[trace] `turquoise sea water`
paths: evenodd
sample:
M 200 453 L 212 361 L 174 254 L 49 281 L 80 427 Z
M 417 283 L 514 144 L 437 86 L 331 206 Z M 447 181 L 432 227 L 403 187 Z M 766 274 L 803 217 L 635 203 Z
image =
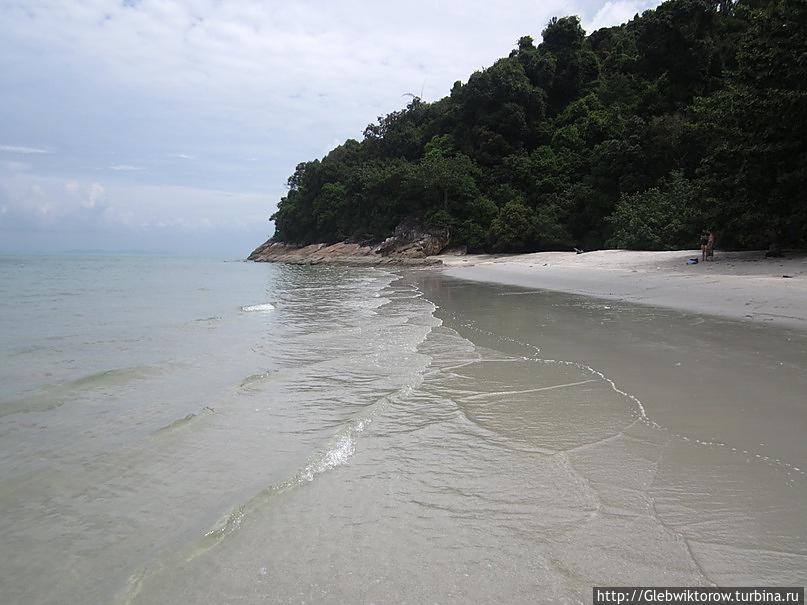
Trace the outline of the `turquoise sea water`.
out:
M 216 354 L 237 354 L 239 345 L 248 334 L 255 336 L 255 326 L 241 321 L 241 306 L 264 302 L 273 268 L 248 263 L 138 256 L 0 257 L 0 343 L 6 356 L 0 375 L 4 390 L 0 414 L 8 413 L 21 398 L 33 397 L 44 387 L 67 388 L 143 376 L 166 364 L 213 363 Z

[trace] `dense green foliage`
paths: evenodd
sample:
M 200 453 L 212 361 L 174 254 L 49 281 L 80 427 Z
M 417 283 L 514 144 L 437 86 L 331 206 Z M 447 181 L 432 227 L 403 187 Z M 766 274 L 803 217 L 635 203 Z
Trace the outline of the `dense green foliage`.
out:
M 594 248 L 606 245 L 655 249 L 695 246 L 704 227 L 716 228 L 720 242 L 727 246 L 806 245 L 807 236 L 807 0 L 671 0 L 621 26 L 603 29 L 586 36 L 576 16 L 552 19 L 542 33 L 542 44 L 525 35 L 508 57 L 454 85 L 449 96 L 430 104 L 418 100 L 368 126 L 361 142 L 349 140 L 320 160 L 301 163 L 288 181 L 289 190 L 273 216 L 278 240 L 301 243 L 382 239 L 403 219 L 417 219 L 429 225 L 449 227 L 453 244 L 466 244 L 471 251 Z

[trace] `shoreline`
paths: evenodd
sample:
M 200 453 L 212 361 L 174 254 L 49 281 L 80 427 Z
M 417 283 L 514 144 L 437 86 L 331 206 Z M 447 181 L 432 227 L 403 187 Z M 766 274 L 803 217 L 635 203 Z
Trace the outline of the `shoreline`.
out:
M 803 253 L 783 258 L 764 258 L 764 252 L 718 252 L 714 261 L 689 266 L 686 259 L 700 257 L 700 251 L 651 252 L 618 250 L 604 250 L 577 254 L 570 252 L 544 252 L 514 255 L 497 255 L 441 256 L 443 273 L 454 278 L 513 286 L 542 291 L 546 290 L 659 307 L 744 321 L 750 321 L 807 331 L 807 256 Z

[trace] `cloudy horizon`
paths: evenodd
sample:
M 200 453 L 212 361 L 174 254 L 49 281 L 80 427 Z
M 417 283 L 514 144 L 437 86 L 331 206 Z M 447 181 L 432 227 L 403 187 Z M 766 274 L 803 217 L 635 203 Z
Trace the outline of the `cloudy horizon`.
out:
M 243 256 L 272 233 L 269 219 L 297 163 L 322 156 L 348 138 L 360 138 L 364 127 L 376 118 L 405 106 L 409 92 L 432 101 L 447 95 L 452 84 L 508 54 L 523 34 L 538 39 L 550 17 L 579 14 L 587 31 L 621 23 L 660 2 L 640 0 L 515 1 L 506 9 L 477 1 L 455 2 L 363 3 L 351 0 L 338 4 L 315 1 L 274 7 L 249 0 L 221 3 L 214 0 L 192 0 L 180 3 L 153 0 L 93 1 L 73 4 L 44 0 L 31 7 L 16 1 L 0 4 L 2 85 L 0 135 L 0 252 L 55 252 L 78 249 L 139 251 Z

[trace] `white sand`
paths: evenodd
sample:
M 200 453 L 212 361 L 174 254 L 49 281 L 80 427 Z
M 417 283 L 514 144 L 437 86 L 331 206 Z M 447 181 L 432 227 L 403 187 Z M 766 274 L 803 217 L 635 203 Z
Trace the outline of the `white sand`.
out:
M 743 320 L 751 320 L 807 330 L 807 255 L 793 255 L 779 259 L 766 259 L 763 252 L 717 252 L 714 262 L 687 265 L 687 258 L 700 258 L 700 251 L 651 252 L 618 250 L 604 250 L 579 254 L 563 252 L 546 252 L 517 255 L 489 255 L 443 256 L 445 274 L 458 278 L 564 292 L 662 307 Z

